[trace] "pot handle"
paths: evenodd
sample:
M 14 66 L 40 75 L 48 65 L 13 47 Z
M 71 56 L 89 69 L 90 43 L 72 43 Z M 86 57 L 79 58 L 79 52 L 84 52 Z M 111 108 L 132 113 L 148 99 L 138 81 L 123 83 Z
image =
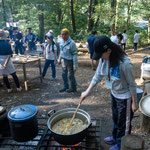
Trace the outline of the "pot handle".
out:
M 56 112 L 56 111 L 57 110 L 53 109 L 48 112 L 48 116 L 51 117 L 52 114 Z

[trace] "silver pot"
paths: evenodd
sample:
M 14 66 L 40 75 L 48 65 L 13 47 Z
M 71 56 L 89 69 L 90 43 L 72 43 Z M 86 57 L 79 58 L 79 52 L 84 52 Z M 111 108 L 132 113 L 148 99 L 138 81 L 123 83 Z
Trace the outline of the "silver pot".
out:
M 64 118 L 72 118 L 72 117 L 76 110 L 76 108 L 66 108 L 61 110 L 60 110 L 56 112 L 54 111 L 56 110 L 51 110 L 48 114 L 50 118 L 48 119 L 47 124 L 48 127 L 52 133 L 55 140 L 61 144 L 66 145 L 71 145 L 76 144 L 82 141 L 82 139 L 86 136 L 88 128 L 90 127 L 91 123 L 91 118 L 89 114 L 83 110 L 81 109 L 79 109 L 76 115 L 76 118 L 81 119 L 84 123 L 85 125 L 86 123 L 86 128 L 83 130 L 77 133 L 69 135 L 64 135 L 57 133 L 56 132 L 52 130 L 53 125 L 60 120 Z

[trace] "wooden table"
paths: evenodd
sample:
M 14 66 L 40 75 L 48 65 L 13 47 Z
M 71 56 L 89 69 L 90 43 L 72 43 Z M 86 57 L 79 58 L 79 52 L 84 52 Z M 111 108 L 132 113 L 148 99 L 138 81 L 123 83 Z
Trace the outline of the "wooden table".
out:
M 32 63 L 36 63 L 37 61 L 39 70 L 39 75 L 29 80 L 33 80 L 39 78 L 40 78 L 41 84 L 42 82 L 42 73 L 41 66 L 41 62 L 40 58 L 32 58 L 34 59 L 29 59 L 26 61 L 20 61 L 13 59 L 12 60 L 14 64 L 17 64 L 22 65 L 23 72 L 24 78 L 24 83 L 26 92 L 28 90 L 28 86 L 27 82 L 28 82 L 26 70 L 26 65 Z

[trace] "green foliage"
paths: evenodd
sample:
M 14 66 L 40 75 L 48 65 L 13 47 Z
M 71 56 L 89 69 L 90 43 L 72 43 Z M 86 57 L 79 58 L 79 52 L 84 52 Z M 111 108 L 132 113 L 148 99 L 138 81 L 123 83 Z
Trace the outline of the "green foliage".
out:
M 70 31 L 72 39 L 77 39 L 87 41 L 87 37 L 91 35 L 91 31 L 87 33 L 87 22 L 89 2 L 88 0 L 73 0 L 74 5 L 75 23 L 76 29 L 76 33 L 72 33 L 72 25 L 70 9 L 70 1 L 66 0 L 9 0 L 5 0 L 5 7 L 7 14 L 7 22 L 13 21 L 20 23 L 19 27 L 21 31 L 22 29 L 25 35 L 27 27 L 32 27 L 35 34 L 39 35 L 39 14 L 44 13 L 44 25 L 45 33 L 52 29 L 54 32 L 54 37 L 60 34 L 62 28 L 68 28 Z M 111 36 L 111 24 L 113 20 L 112 15 L 111 4 L 111 0 L 94 0 L 92 6 L 92 18 L 94 22 L 93 30 L 97 30 L 99 35 L 104 35 Z M 148 38 L 147 28 L 138 28 L 134 22 L 138 20 L 148 20 L 150 16 L 150 0 L 132 0 L 131 10 L 131 14 L 130 18 L 131 18 L 130 28 L 127 32 L 128 36 L 128 43 L 133 45 L 133 37 L 135 29 L 139 29 L 141 38 L 140 42 L 142 46 L 148 43 L 146 39 Z M 126 29 L 127 19 L 127 11 L 128 7 L 127 4 L 127 0 L 118 0 L 119 2 L 118 14 L 118 18 L 116 30 L 117 33 L 123 33 L 123 30 Z M 3 12 L 1 4 L 0 5 L 0 20 L 0 28 L 2 28 L 4 24 L 3 16 Z M 42 5 L 43 9 L 39 10 L 38 7 Z

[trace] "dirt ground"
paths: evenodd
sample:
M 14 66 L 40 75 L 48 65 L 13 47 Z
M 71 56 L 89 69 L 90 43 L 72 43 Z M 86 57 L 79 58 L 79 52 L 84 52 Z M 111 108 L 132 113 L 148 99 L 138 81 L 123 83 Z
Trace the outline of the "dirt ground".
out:
M 41 116 L 46 116 L 48 112 L 52 109 L 58 110 L 69 107 L 77 107 L 80 99 L 80 95 L 82 91 L 86 90 L 95 72 L 91 69 L 90 64 L 89 55 L 79 56 L 79 67 L 76 73 L 77 87 L 77 93 L 61 93 L 57 92 L 63 87 L 63 84 L 61 74 L 61 67 L 57 65 L 57 78 L 55 81 L 51 81 L 51 70 L 49 69 L 45 78 L 41 84 L 39 79 L 29 82 L 29 90 L 25 92 L 24 87 L 22 69 L 20 65 L 15 65 L 19 79 L 23 88 L 23 92 L 17 92 L 14 83 L 10 77 L 11 84 L 13 88 L 13 93 L 8 94 L 4 85 L 0 88 L 0 104 L 6 107 L 8 111 L 12 108 L 19 105 L 24 104 L 32 104 L 36 106 L 39 110 L 38 115 Z M 97 85 L 91 94 L 83 103 L 80 108 L 86 111 L 90 114 L 91 118 L 100 118 L 102 122 L 101 135 L 101 144 L 102 150 L 108 150 L 110 146 L 106 145 L 103 141 L 104 137 L 111 136 L 112 122 L 111 118 L 110 97 L 110 89 L 105 86 L 105 82 L 103 81 Z M 131 60 L 134 65 L 135 76 L 138 87 L 143 88 L 140 79 L 142 58 L 147 55 L 150 55 L 150 50 L 145 49 L 143 50 L 139 50 L 135 52 L 128 50 L 127 52 Z M 137 112 L 133 119 L 132 123 L 133 127 L 132 132 L 141 135 L 145 141 L 145 150 L 150 146 L 150 137 L 148 134 L 144 133 L 140 130 L 141 114 L 140 112 Z M 38 73 L 37 64 L 33 65 L 29 65 L 27 68 L 27 73 L 29 78 L 33 77 Z M 42 60 L 42 67 L 43 69 L 44 60 Z M 2 83 L 1 76 L 0 78 L 0 83 Z

